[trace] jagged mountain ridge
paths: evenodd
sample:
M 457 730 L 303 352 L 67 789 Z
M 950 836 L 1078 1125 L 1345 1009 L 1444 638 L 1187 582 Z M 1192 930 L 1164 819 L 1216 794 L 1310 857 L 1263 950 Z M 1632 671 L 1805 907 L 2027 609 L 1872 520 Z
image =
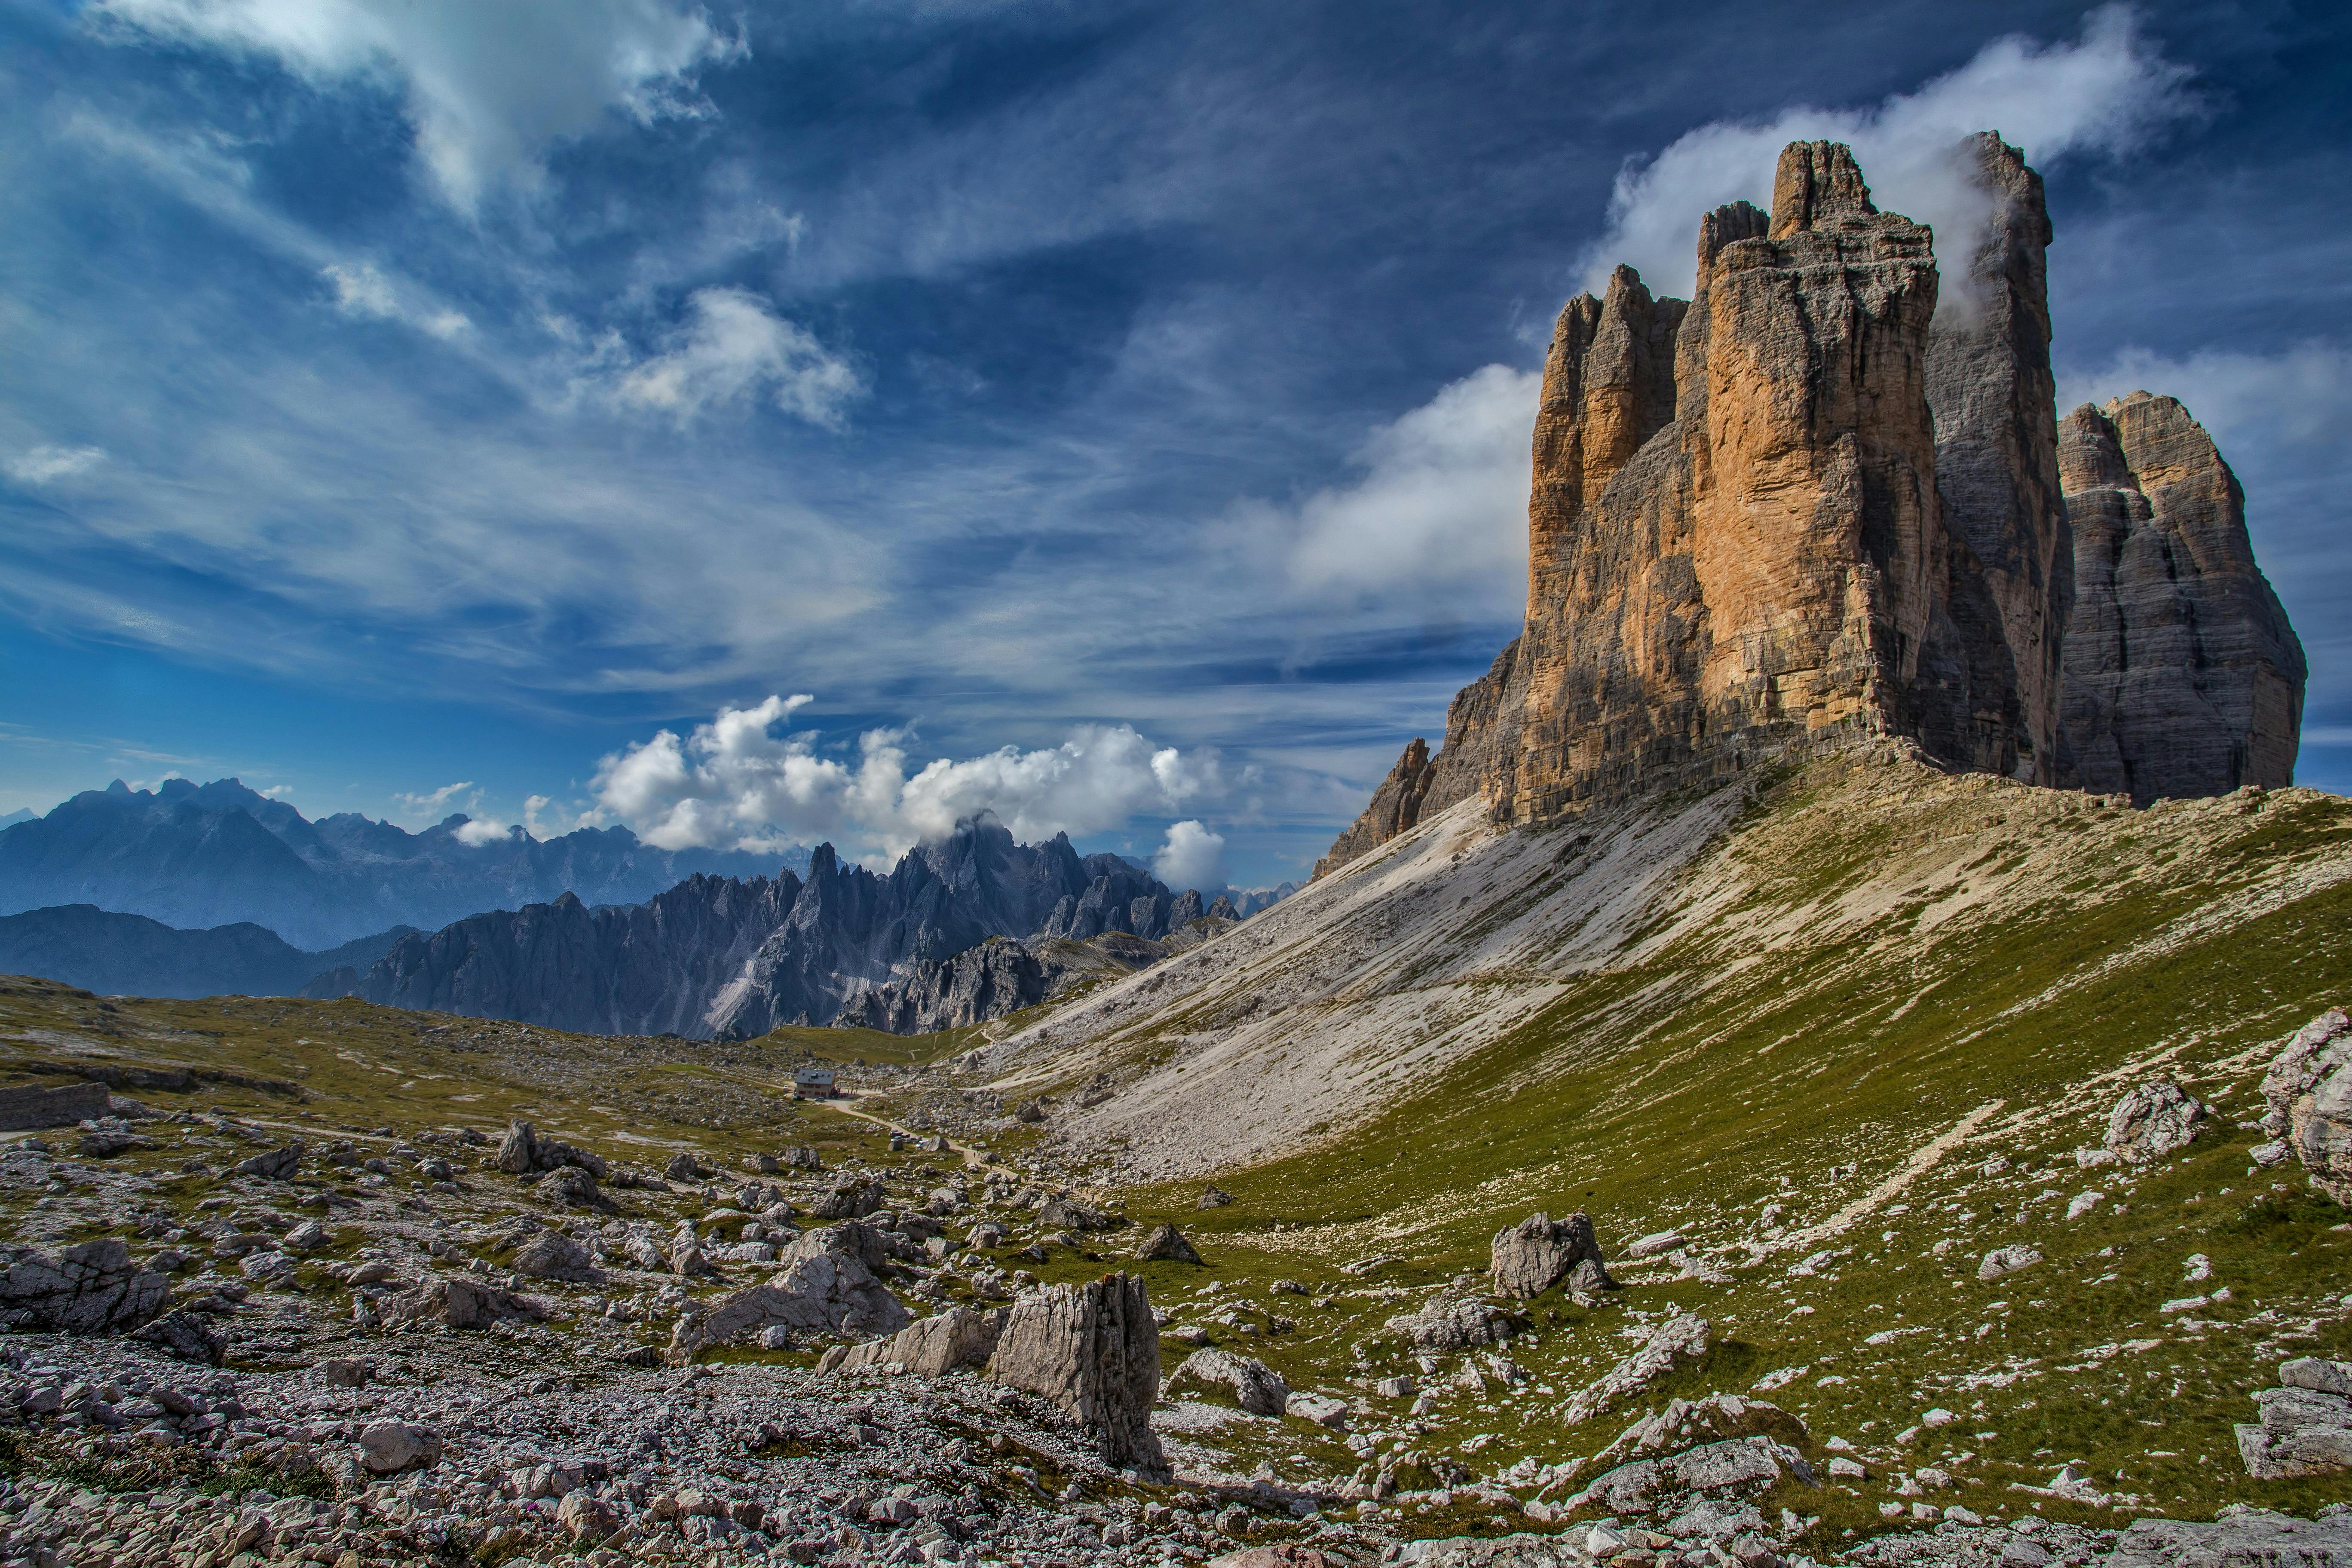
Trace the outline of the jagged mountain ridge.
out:
M 1021 846 L 993 818 L 981 817 L 907 853 L 887 876 L 843 862 L 829 843 L 814 850 L 807 875 L 745 879 L 697 876 L 637 906 L 591 909 L 572 895 L 512 911 L 491 911 L 401 940 L 365 973 L 324 975 L 308 994 L 355 994 L 383 1005 L 528 1022 L 584 1032 L 747 1038 L 783 1023 L 831 1024 L 847 1009 L 895 1020 L 898 1029 L 938 1027 L 939 1008 L 972 1005 L 950 999 L 959 987 L 926 979 L 910 997 L 904 983 L 995 938 L 1082 942 L 1116 932 L 1152 941 L 1206 914 L 1197 890 L 1179 895 L 1115 854 L 1078 855 L 1065 833 L 1040 846 Z M 992 1017 L 1040 999 L 1014 985 L 981 1005 Z M 1211 908 L 1230 918 L 1234 907 L 1222 897 Z
M 1781 153 L 1770 214 L 1738 202 L 1702 217 L 1693 300 L 1654 299 L 1630 268 L 1562 310 L 1548 358 L 1534 436 L 1528 599 L 1523 633 L 1450 706 L 1439 752 L 1417 738 L 1315 871 L 1320 878 L 1426 817 L 1473 797 L 1501 821 L 1537 824 L 1577 816 L 1648 791 L 1706 784 L 1777 753 L 1838 742 L 1846 732 L 1911 737 L 1940 762 L 2046 784 L 2126 791 L 2137 800 L 2291 783 L 2305 671 L 2300 645 L 2252 556 L 2235 478 L 2179 404 L 2139 395 L 2110 411 L 2078 410 L 2068 428 L 2101 420 L 2115 458 L 2061 474 L 2043 254 L 2052 236 L 2040 176 L 1990 132 L 1963 145 L 1990 215 L 1957 278 L 1960 308 L 1938 313 L 1942 279 L 1930 232 L 1876 206 L 1849 150 L 1832 142 L 1794 142 Z
M 287 995 L 297 994 L 317 974 L 342 966 L 368 965 L 415 928 L 401 925 L 320 952 L 298 950 L 264 927 L 247 922 L 202 930 L 179 930 L 143 917 L 79 905 L 57 906 L 0 917 L 0 972 L 40 976 L 105 994 L 190 998 L 218 994 Z
M 459 813 L 418 834 L 348 812 L 309 822 L 291 805 L 257 794 L 233 778 L 201 785 L 177 779 L 138 792 L 116 780 L 107 790 L 83 792 L 40 817 L 0 830 L 0 913 L 79 903 L 146 917 L 183 930 L 250 921 L 299 948 L 324 949 L 400 924 L 432 929 L 481 910 L 549 900 L 568 890 L 593 903 L 640 902 L 697 872 L 742 877 L 772 872 L 783 858 L 706 850 L 666 851 L 643 843 L 625 828 L 586 828 L 542 841 L 516 831 L 478 846 L 457 837 L 469 819 Z

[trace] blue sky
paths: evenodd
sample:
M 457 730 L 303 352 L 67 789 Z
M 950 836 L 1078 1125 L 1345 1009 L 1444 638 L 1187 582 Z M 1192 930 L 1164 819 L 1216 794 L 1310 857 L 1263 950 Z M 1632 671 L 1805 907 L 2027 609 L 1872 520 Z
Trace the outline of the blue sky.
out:
M 2257 549 L 2312 657 L 2303 782 L 2352 784 L 2352 560 L 2340 537 L 2352 384 L 2352 26 L 2336 5 L 1071 5 L 905 0 L 707 11 L 665 0 L 116 0 L 85 5 L 0 3 L 0 814 L 122 777 L 240 775 L 315 814 L 352 808 L 416 824 L 454 807 L 546 830 L 615 820 L 672 843 L 816 838 L 880 855 L 970 806 L 1245 884 L 1302 874 L 1394 757 L 1517 628 L 1533 377 L 1559 303 L 1621 256 L 1671 289 L 1702 205 L 1769 188 L 1771 153 L 1792 133 L 1853 138 L 1886 206 L 1936 216 L 1921 150 L 1977 126 L 2019 140 L 2050 180 L 2061 403 L 2145 386 L 2187 401 L 2245 480 Z

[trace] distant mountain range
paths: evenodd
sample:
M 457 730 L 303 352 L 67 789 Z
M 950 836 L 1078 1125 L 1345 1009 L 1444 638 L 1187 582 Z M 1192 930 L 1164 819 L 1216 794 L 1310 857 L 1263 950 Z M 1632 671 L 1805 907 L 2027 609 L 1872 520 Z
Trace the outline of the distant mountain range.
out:
M 1041 846 L 1023 846 L 991 817 L 962 822 L 951 836 L 908 852 L 887 876 L 841 863 L 830 844 L 815 848 L 807 875 L 743 879 L 697 876 L 636 907 L 592 909 L 575 897 L 475 916 L 432 933 L 402 937 L 370 968 L 321 976 L 306 994 L 354 994 L 388 1005 L 505 1018 L 579 1031 L 749 1037 L 781 1024 L 830 1024 L 845 1011 L 930 1027 L 931 1013 L 898 1003 L 859 1008 L 861 999 L 998 936 L 1080 942 L 1111 932 L 1160 940 L 1207 912 L 1199 891 L 1178 894 L 1116 854 L 1078 855 L 1064 834 Z M 1040 999 L 1006 991 L 1002 1011 Z M 1214 909 L 1237 919 L 1237 905 L 1221 895 Z
M 102 994 L 184 998 L 230 994 L 258 995 L 292 995 L 320 973 L 372 964 L 415 927 L 401 925 L 320 952 L 298 950 L 258 924 L 244 922 L 201 930 L 178 930 L 140 915 L 105 911 L 87 903 L 47 908 L 0 917 L 0 973 L 38 975 Z
M 430 931 L 480 911 L 546 902 L 568 892 L 591 904 L 637 904 L 696 874 L 751 878 L 807 862 L 804 850 L 774 857 L 711 850 L 665 851 L 644 844 L 625 828 L 586 828 L 542 841 L 516 829 L 477 845 L 459 836 L 470 819 L 457 814 L 418 834 L 350 812 L 309 822 L 290 805 L 269 799 L 231 778 L 202 785 L 172 779 L 152 791 L 132 791 L 119 780 L 102 791 L 86 791 L 38 817 L 0 829 L 0 915 L 81 903 L 193 930 L 252 922 L 297 949 L 323 950 L 403 924 Z

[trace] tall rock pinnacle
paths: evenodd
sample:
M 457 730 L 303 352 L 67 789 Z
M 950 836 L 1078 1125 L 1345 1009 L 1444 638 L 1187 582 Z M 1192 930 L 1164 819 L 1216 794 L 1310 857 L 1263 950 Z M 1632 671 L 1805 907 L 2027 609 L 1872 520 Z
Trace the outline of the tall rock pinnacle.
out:
M 1316 868 L 1318 878 L 1452 805 L 1476 795 L 1496 821 L 1544 823 L 1653 791 L 1705 784 L 1764 757 L 1870 735 L 1906 735 L 1947 766 L 2000 773 L 2029 783 L 2184 795 L 2291 777 L 2304 678 L 2301 651 L 2251 556 L 2236 481 L 2179 405 L 2148 398 L 2072 416 L 2068 446 L 2100 479 L 2061 479 L 2044 258 L 2052 235 L 2041 181 L 2018 150 L 1987 132 L 1955 149 L 1986 204 L 1982 228 L 1948 240 L 1956 279 L 1946 309 L 1932 235 L 1909 218 L 1880 211 L 1848 147 L 1826 142 L 1791 143 L 1780 155 L 1770 215 L 1738 202 L 1701 218 L 1694 299 L 1654 298 L 1631 268 L 1562 309 L 1549 352 L 1534 431 L 1528 602 L 1523 632 L 1451 706 L 1442 750 L 1414 740 L 1366 812 Z M 2157 737 L 2185 723 L 2197 739 L 2168 760 Z

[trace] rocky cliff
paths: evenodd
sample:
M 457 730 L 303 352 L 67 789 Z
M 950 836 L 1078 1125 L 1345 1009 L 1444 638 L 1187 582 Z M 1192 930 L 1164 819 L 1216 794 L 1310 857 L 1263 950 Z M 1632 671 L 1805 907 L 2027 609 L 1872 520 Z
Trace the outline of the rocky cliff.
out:
M 2177 400 L 2139 392 L 2099 408 L 2085 405 L 2067 416 L 2058 451 L 2074 541 L 2075 605 L 2065 637 L 2063 782 L 2095 792 L 2129 794 L 2135 801 L 2221 794 L 2251 783 L 2274 788 L 2293 782 L 2306 671 L 2302 647 L 2252 552 L 2241 486 L 2201 426 Z
M 1848 149 L 1831 142 L 1793 142 L 1780 157 L 1771 213 L 1736 202 L 1700 220 L 1693 300 L 1655 299 L 1630 268 L 1562 310 L 1549 353 L 1533 436 L 1528 594 L 1523 634 L 1449 708 L 1444 744 L 1433 757 L 1417 738 L 1315 873 L 1320 877 L 1456 803 L 1475 797 L 1498 822 L 1543 823 L 1660 790 L 1706 784 L 1765 757 L 1873 735 L 1908 737 L 1941 764 L 2050 785 L 2113 772 L 2106 736 L 2181 721 L 2185 691 L 2197 692 L 2209 761 L 2168 777 L 2175 794 L 2289 776 L 2303 676 L 2300 654 L 2251 561 L 2235 487 L 2200 432 L 2168 462 L 2176 521 L 2137 548 L 2195 560 L 2172 614 L 2218 616 L 2210 639 L 2149 635 L 2135 647 L 2164 667 L 2110 686 L 2116 721 L 2070 706 L 2069 621 L 2126 618 L 2114 594 L 2077 607 L 2074 507 L 2060 476 L 2044 256 L 2052 234 L 2040 179 L 2016 150 L 1987 132 L 1958 149 L 1989 215 L 1979 231 L 1958 238 L 1948 292 L 1927 227 L 1878 209 Z M 2084 762 L 2065 760 L 2067 726 L 2085 734 Z M 2156 614 L 2152 579 L 2134 602 Z M 2231 675 L 2196 675 L 2216 658 Z

